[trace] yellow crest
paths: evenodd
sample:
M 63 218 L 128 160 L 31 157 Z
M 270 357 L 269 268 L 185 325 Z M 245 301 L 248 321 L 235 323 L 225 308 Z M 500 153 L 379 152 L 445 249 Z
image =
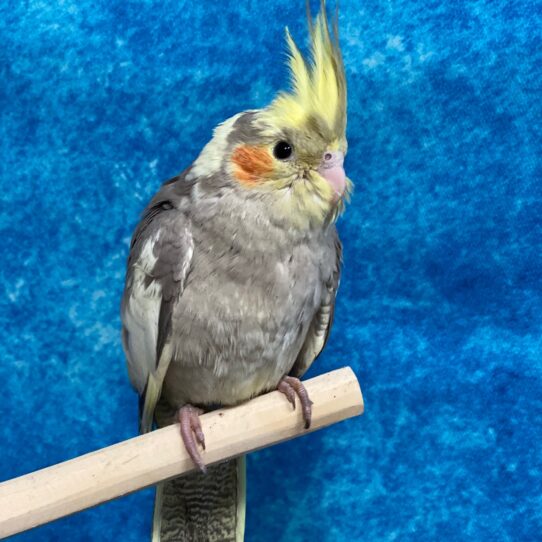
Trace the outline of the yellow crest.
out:
M 325 0 L 322 0 L 320 11 L 313 23 L 308 9 L 310 40 L 310 59 L 304 58 L 287 28 L 286 37 L 288 48 L 288 59 L 292 88 L 291 92 L 281 92 L 267 109 L 271 117 L 283 125 L 301 128 L 307 120 L 312 119 L 322 122 L 333 138 L 338 139 L 343 138 L 346 127 L 346 83 L 343 62 L 338 40 L 338 14 L 334 16 L 332 32 L 327 18 Z

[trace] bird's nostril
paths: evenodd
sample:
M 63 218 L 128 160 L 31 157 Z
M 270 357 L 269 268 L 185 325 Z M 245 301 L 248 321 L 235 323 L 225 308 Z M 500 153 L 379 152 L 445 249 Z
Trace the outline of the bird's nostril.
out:
M 333 156 L 332 153 L 328 152 L 324 154 L 324 159 L 327 161 L 331 160 Z

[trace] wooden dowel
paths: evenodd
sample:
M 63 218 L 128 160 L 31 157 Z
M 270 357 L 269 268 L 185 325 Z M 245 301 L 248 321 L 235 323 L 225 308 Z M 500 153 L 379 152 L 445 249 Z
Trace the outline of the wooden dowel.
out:
M 178 424 L 155 431 L 0 484 L 0 539 L 15 534 L 182 474 L 195 469 L 182 444 Z M 233 408 L 217 410 L 203 415 L 201 419 L 207 447 L 202 456 L 206 464 L 211 464 L 293 438 L 363 413 L 363 399 L 357 380 L 351 368 L 342 368 L 303 382 L 313 402 L 312 424 L 310 430 L 305 430 L 299 403 L 295 411 L 280 392 L 272 392 Z

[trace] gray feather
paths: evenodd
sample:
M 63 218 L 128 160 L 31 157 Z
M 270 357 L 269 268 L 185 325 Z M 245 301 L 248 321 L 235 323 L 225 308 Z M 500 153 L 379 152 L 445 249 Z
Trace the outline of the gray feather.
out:
M 336 265 L 331 279 L 326 283 L 320 306 L 315 315 L 311 324 L 302 348 L 290 373 L 291 376 L 300 377 L 306 372 L 325 347 L 332 327 L 336 296 L 340 281 L 340 276 L 342 260 L 342 245 L 335 231 Z
M 165 184 L 145 210 L 141 221 L 135 231 L 132 239 L 124 294 L 121 309 L 123 325 L 123 343 L 127 358 L 129 371 L 132 382 L 142 397 L 143 406 L 141 417 L 149 420 L 160 394 L 165 370 L 159 371 L 160 362 L 165 345 L 171 334 L 171 319 L 175 302 L 180 299 L 186 278 L 189 273 L 193 250 L 193 245 L 189 218 L 183 210 L 188 204 L 193 183 L 188 181 L 182 175 Z M 165 359 L 163 363 L 168 364 L 171 359 Z

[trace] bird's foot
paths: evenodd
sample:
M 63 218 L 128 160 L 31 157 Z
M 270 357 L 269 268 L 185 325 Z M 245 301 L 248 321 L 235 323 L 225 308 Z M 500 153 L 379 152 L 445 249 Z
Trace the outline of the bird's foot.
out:
M 295 401 L 295 395 L 298 395 L 302 408 L 303 418 L 305 422 L 305 428 L 308 429 L 311 424 L 312 404 L 313 404 L 309 397 L 305 387 L 301 381 L 297 378 L 289 376 L 285 376 L 281 380 L 278 385 L 277 389 L 285 395 L 290 403 L 292 404 L 294 409 L 296 408 Z
M 202 459 L 198 447 L 199 443 L 205 451 L 205 439 L 200 422 L 199 415 L 203 413 L 203 410 L 188 404 L 179 409 L 177 415 L 180 426 L 180 431 L 186 450 L 197 467 L 204 473 L 206 472 L 206 467 Z

